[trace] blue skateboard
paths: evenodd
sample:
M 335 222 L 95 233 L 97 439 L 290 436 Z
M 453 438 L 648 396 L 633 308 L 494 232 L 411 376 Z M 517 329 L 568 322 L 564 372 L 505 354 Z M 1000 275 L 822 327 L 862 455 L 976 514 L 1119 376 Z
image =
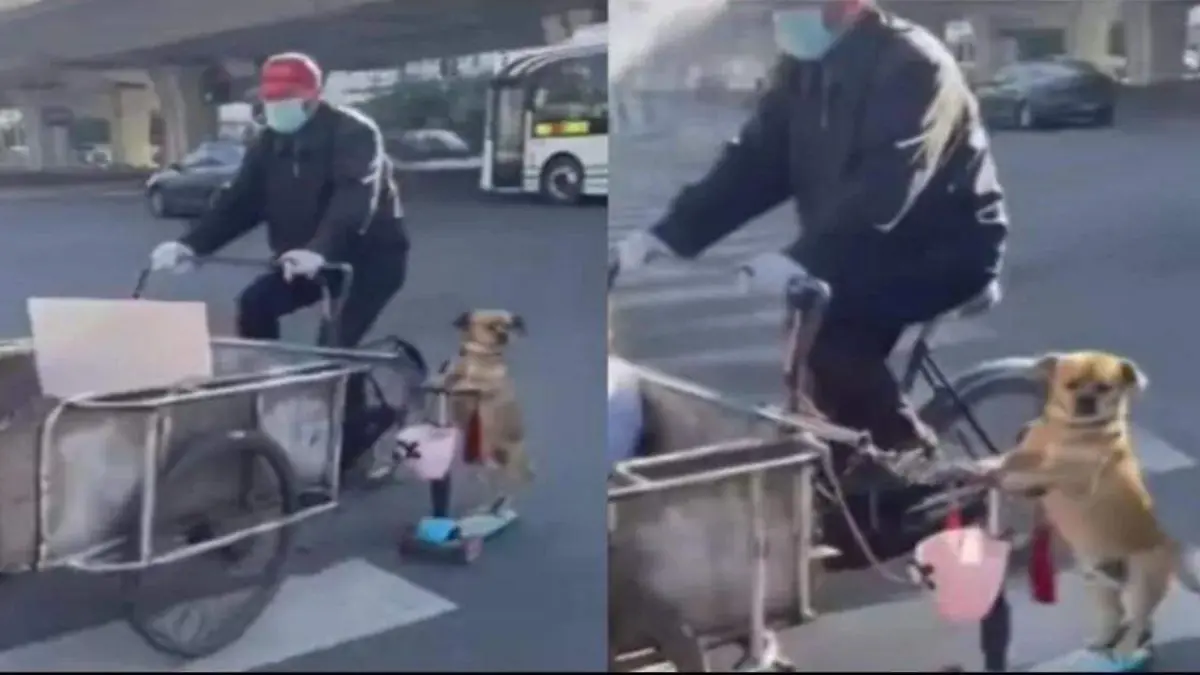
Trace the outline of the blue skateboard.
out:
M 1151 647 L 1143 647 L 1127 657 L 1119 657 L 1106 650 L 1098 650 L 1080 649 L 1050 660 L 1040 663 L 1029 669 L 1029 672 L 1049 672 L 1068 673 L 1072 672 L 1107 673 L 1148 672 L 1152 667 L 1153 653 Z
M 517 513 L 501 501 L 486 511 L 457 518 L 441 517 L 426 517 L 407 529 L 399 542 L 402 553 L 436 553 L 456 556 L 461 563 L 473 563 L 482 553 L 483 545 L 486 540 L 504 531 L 517 520 Z

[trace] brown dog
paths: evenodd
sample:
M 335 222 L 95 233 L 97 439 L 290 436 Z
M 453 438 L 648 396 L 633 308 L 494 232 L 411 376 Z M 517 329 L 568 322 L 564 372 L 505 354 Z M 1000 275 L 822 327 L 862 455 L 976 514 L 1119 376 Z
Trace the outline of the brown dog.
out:
M 1157 518 L 1132 443 L 1128 420 L 1128 406 L 1131 395 L 1145 388 L 1147 380 L 1132 361 L 1102 352 L 1078 352 L 1044 357 L 1038 364 L 1048 383 L 1048 398 L 1042 416 L 1029 424 L 1017 448 L 1003 457 L 996 475 L 1002 489 L 1023 493 L 1038 499 L 1048 522 L 1069 547 L 1085 574 L 1097 612 L 1097 630 L 1090 646 L 1096 649 L 1111 649 L 1118 655 L 1130 655 L 1149 642 L 1152 616 L 1165 596 L 1172 576 L 1193 592 L 1200 593 L 1200 581 L 1184 559 L 1179 544 L 1163 531 Z
M 520 408 L 504 357 L 505 351 L 513 334 L 525 334 L 525 324 L 521 317 L 504 310 L 477 310 L 461 314 L 453 325 L 460 330 L 462 338 L 458 357 L 446 374 L 444 384 L 452 395 L 452 414 L 456 425 L 464 431 L 468 429 L 474 416 L 478 415 L 480 459 L 483 465 L 486 487 L 491 493 L 489 503 L 501 504 L 517 489 L 524 486 L 532 479 L 533 471 L 524 447 L 524 430 Z M 497 484 L 493 478 L 500 478 L 503 483 Z

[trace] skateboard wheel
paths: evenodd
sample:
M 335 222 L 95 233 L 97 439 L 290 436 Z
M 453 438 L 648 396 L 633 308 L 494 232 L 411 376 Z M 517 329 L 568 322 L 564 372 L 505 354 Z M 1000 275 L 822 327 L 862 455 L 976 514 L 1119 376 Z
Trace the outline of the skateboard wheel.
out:
M 462 541 L 460 550 L 462 562 L 469 564 L 474 562 L 482 555 L 483 549 L 483 543 L 482 539 L 476 538 L 467 538 Z

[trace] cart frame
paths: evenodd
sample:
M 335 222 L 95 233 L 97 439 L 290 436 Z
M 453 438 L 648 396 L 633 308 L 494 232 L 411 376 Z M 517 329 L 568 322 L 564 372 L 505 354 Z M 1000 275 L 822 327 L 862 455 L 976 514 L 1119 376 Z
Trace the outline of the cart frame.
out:
M 15 412 L 0 427 L 27 450 L 13 454 L 20 474 L 9 479 L 8 488 L 21 493 L 0 495 L 0 501 L 25 504 L 0 518 L 0 570 L 9 575 L 65 568 L 93 574 L 114 574 L 133 583 L 126 587 L 128 622 L 152 647 L 175 657 L 194 658 L 210 655 L 239 639 L 268 606 L 283 579 L 287 559 L 295 548 L 290 534 L 296 525 L 338 507 L 343 487 L 341 465 L 346 393 L 350 379 L 382 368 L 415 373 L 417 381 L 404 380 L 404 401 L 382 400 L 389 408 L 411 409 L 428 371 L 419 350 L 398 338 L 390 338 L 395 349 L 348 348 L 222 337 L 210 339 L 217 375 L 173 385 L 101 394 L 89 393 L 60 400 L 29 392 L 36 405 Z M 263 571 L 254 576 L 252 597 L 230 617 L 223 617 L 207 637 L 183 639 L 158 633 L 140 591 L 144 572 L 217 552 L 237 557 L 235 545 L 274 532 L 281 532 Z M 225 469 L 247 471 L 217 460 L 265 459 L 268 472 L 277 482 L 271 515 L 249 508 L 261 521 L 194 539 L 188 534 L 183 545 L 157 546 L 155 529 L 161 524 L 176 526 L 171 508 L 218 509 L 231 486 L 220 480 Z M 342 275 L 342 292 L 336 296 L 322 278 L 318 345 L 337 344 L 337 321 L 353 271 L 347 264 L 326 266 Z M 19 376 L 33 371 L 34 345 L 30 338 L 0 340 L 0 358 L 26 362 L 14 365 Z M 230 257 L 202 261 L 263 269 L 273 264 Z M 310 504 L 298 498 L 302 482 L 318 485 L 323 498 Z M 140 298 L 151 272 L 142 270 L 133 297 Z M 220 513 L 190 513 L 212 526 Z M 317 428 L 294 448 L 288 440 Z M 181 497 L 164 481 L 186 486 Z M 385 396 L 377 382 L 372 384 L 377 396 Z

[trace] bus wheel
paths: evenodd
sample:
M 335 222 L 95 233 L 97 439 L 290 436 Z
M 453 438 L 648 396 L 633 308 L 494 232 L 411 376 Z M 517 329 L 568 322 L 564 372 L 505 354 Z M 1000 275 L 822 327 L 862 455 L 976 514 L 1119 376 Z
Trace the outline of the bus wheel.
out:
M 540 189 L 542 197 L 552 203 L 560 205 L 573 205 L 579 203 L 583 196 L 584 171 L 579 161 L 568 155 L 561 155 L 548 162 L 542 173 Z

